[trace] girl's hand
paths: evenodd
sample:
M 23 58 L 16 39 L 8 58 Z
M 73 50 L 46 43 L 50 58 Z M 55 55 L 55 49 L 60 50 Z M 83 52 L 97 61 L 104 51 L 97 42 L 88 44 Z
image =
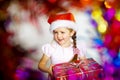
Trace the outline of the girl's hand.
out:
M 81 58 L 81 62 L 84 64 L 82 65 L 88 65 L 88 61 L 87 58 L 83 58 L 82 60 Z
M 48 74 L 49 73 L 52 77 L 53 74 L 52 69 L 53 65 L 51 64 L 49 68 Z

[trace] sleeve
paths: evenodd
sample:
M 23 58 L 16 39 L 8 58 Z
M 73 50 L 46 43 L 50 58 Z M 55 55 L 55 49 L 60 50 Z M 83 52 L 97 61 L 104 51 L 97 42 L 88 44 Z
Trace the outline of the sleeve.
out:
M 52 49 L 51 51 L 52 47 L 49 45 L 51 44 L 46 44 L 42 46 L 42 50 L 43 54 L 47 55 L 49 58 L 52 54 Z

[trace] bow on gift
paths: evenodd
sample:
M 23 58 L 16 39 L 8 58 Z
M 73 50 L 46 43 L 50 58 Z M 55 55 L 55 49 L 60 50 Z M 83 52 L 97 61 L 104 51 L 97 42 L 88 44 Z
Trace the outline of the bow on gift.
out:
M 73 48 L 74 56 L 70 62 L 73 62 L 78 64 L 78 65 L 82 64 L 87 65 L 88 64 L 87 57 L 86 59 L 85 55 L 81 57 L 80 54 L 81 56 L 80 50 L 77 48 Z M 76 64 L 76 66 L 77 66 L 77 65 Z

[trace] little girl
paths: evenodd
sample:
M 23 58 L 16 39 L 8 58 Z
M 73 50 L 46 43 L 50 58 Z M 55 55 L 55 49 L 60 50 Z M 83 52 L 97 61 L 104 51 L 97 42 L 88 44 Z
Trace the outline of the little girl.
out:
M 75 59 L 76 56 L 77 58 L 76 54 L 79 54 L 79 58 L 82 59 L 84 59 L 85 58 L 83 49 L 79 48 L 76 44 L 76 34 L 77 28 L 74 17 L 73 16 L 71 13 L 65 13 L 63 14 L 59 14 L 52 16 L 49 17 L 48 22 L 50 25 L 50 30 L 53 34 L 53 37 L 54 41 L 50 43 L 46 44 L 42 46 L 43 55 L 40 61 L 38 66 L 40 70 L 48 73 L 51 75 L 52 75 L 52 66 L 56 64 L 67 62 L 69 62 Z M 51 60 L 51 64 L 48 68 L 47 66 L 47 63 L 50 58 Z

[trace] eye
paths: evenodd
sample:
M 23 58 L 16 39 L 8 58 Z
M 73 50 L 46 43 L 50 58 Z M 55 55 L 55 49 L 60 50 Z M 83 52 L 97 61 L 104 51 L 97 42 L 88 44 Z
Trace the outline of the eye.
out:
M 62 34 L 66 33 L 62 31 L 61 31 Z
M 57 34 L 57 31 L 53 31 L 53 34 Z

